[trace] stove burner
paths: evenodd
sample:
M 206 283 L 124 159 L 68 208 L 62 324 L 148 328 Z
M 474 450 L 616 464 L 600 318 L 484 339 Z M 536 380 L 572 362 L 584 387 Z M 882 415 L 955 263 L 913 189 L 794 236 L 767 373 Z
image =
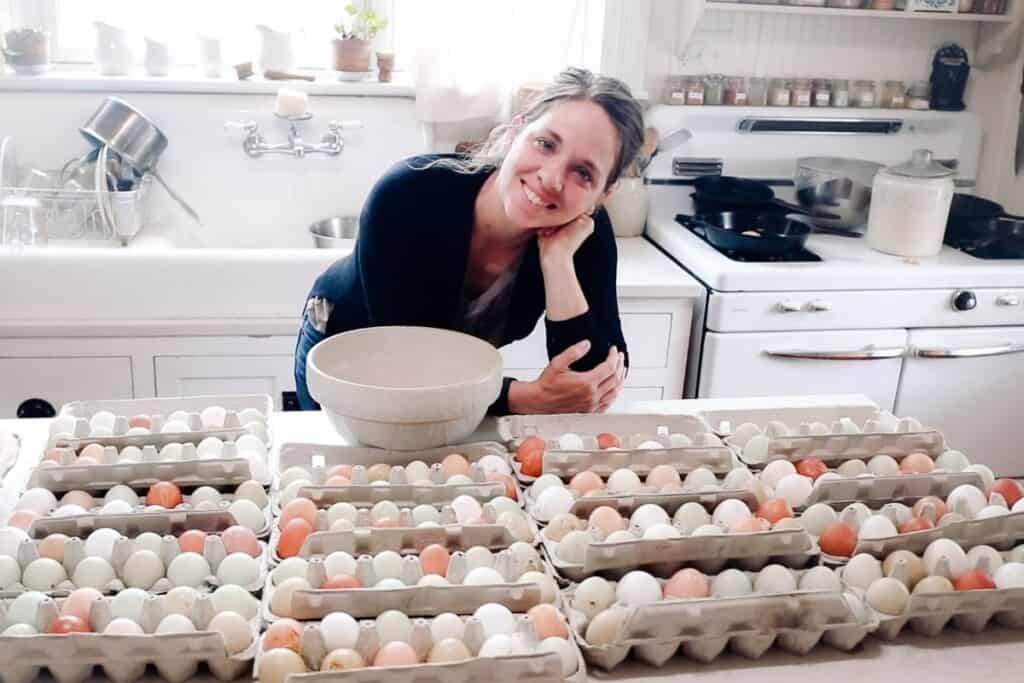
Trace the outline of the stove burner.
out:
M 698 225 L 692 225 L 688 226 L 677 218 L 676 222 L 692 232 L 729 259 L 740 262 L 822 262 L 821 258 L 805 248 L 782 255 L 764 255 L 744 253 L 719 248 L 708 241 L 703 229 Z
M 1024 259 L 1024 243 L 1017 241 L 999 241 L 981 246 L 950 245 L 975 258 L 990 260 L 1009 260 Z

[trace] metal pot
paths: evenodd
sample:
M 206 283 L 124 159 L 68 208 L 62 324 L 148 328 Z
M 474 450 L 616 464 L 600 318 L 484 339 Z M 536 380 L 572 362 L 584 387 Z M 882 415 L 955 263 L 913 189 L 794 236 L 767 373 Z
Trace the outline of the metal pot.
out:
M 316 248 L 351 248 L 357 235 L 360 219 L 356 216 L 342 216 L 340 217 L 333 217 L 316 222 L 309 227 Z
M 834 157 L 810 157 L 798 159 L 795 181 L 797 201 L 805 209 L 809 211 L 814 223 L 829 227 L 842 228 L 853 228 L 862 227 L 866 224 L 870 206 L 872 186 L 876 173 L 883 168 L 882 164 L 867 161 Z
M 84 137 L 95 146 L 107 146 L 137 171 L 140 175 L 149 173 L 156 178 L 172 198 L 194 219 L 199 222 L 198 214 L 168 186 L 156 170 L 156 165 L 168 144 L 167 136 L 148 118 L 125 101 L 115 97 L 107 97 L 97 110 L 79 130 Z

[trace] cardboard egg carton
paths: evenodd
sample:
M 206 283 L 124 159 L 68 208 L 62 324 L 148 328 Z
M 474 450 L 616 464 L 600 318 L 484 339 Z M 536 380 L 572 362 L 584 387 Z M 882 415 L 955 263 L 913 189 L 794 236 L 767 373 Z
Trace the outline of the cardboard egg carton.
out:
M 196 487 L 204 485 L 219 487 L 231 487 L 252 479 L 250 465 L 247 459 L 239 455 L 236 442 L 226 441 L 218 458 L 200 458 L 195 443 L 182 443 L 181 459 L 161 460 L 157 445 L 141 446 L 141 459 L 136 462 L 118 462 L 120 448 L 110 445 L 104 447 L 103 463 L 96 465 L 75 465 L 74 449 L 68 448 L 61 462 L 55 465 L 38 465 L 31 471 L 27 487 L 41 487 L 57 493 L 78 489 L 90 492 L 106 491 L 116 485 L 123 484 L 137 488 L 147 487 L 159 481 L 170 481 L 181 487 Z M 266 486 L 270 484 L 269 479 L 259 482 Z
M 479 442 L 417 451 L 400 451 L 354 446 L 339 446 L 297 443 L 286 443 L 281 446 L 278 467 L 274 477 L 275 488 L 279 488 L 280 474 L 292 467 L 303 467 L 309 471 L 312 485 L 300 488 L 297 495 L 312 500 L 322 507 L 338 502 L 348 502 L 358 507 L 367 507 L 384 500 L 390 500 L 401 506 L 413 506 L 421 504 L 438 505 L 450 502 L 460 495 L 468 495 L 484 502 L 506 494 L 503 482 L 488 482 L 481 467 L 476 462 L 485 455 L 497 455 L 508 461 L 508 455 L 503 445 L 495 442 Z M 473 480 L 473 484 L 447 484 L 440 462 L 453 452 L 465 456 L 470 463 L 469 477 Z M 407 481 L 404 465 L 418 459 L 431 467 L 431 485 L 413 484 Z M 326 471 L 339 464 L 353 465 L 352 485 L 343 486 L 326 486 Z M 392 465 L 392 470 L 387 485 L 370 483 L 366 468 L 376 464 Z
M 163 534 L 179 535 L 188 529 L 197 529 L 210 533 L 218 533 L 239 523 L 228 509 L 233 499 L 232 494 L 223 494 L 223 500 L 217 509 L 197 509 L 190 504 L 188 495 L 183 496 L 185 503 L 171 510 L 147 511 L 145 505 L 136 506 L 133 512 L 124 514 L 105 514 L 100 512 L 101 507 L 94 508 L 86 514 L 55 516 L 52 512 L 47 516 L 34 519 L 27 533 L 31 537 L 40 539 L 55 533 L 83 537 L 99 528 L 113 528 L 128 536 L 135 536 L 146 531 Z M 268 538 L 271 528 L 271 513 L 269 504 L 263 508 L 265 526 L 253 532 L 260 538 Z
M 249 432 L 240 418 L 249 417 L 263 425 L 258 435 L 268 449 L 273 445 L 267 421 L 273 410 L 273 403 L 269 395 L 210 395 L 186 397 L 79 401 L 64 404 L 52 423 L 48 443 L 50 447 L 66 446 L 79 450 L 92 442 L 117 447 L 150 445 L 161 446 L 170 443 L 197 443 L 210 436 L 226 439 L 234 439 Z M 116 417 L 112 436 L 90 437 L 89 419 L 99 411 L 112 412 Z M 187 412 L 190 432 L 164 433 L 160 431 L 169 415 L 179 411 Z M 205 428 L 199 415 L 206 408 L 218 405 L 226 410 L 223 428 Z M 153 423 L 151 434 L 128 437 L 128 419 L 139 414 L 149 415 Z M 65 422 L 64 418 L 71 418 L 74 426 L 69 430 L 61 430 Z
M 778 529 L 770 531 L 682 537 L 674 539 L 639 539 L 612 543 L 595 541 L 586 547 L 583 564 L 572 564 L 559 559 L 556 550 L 558 545 L 541 534 L 542 546 L 556 573 L 564 579 L 578 581 L 598 573 L 619 576 L 633 569 L 646 568 L 658 575 L 668 576 L 684 566 L 693 566 L 707 573 L 717 572 L 732 560 L 746 569 L 757 569 L 774 561 L 792 568 L 801 567 L 818 558 L 819 551 L 811 536 L 804 529 Z
M 743 656 L 756 660 L 773 645 L 793 654 L 806 655 L 821 641 L 843 651 L 853 650 L 879 624 L 874 613 L 865 607 L 858 596 L 849 592 L 816 590 L 805 590 L 775 594 L 755 594 L 741 597 L 667 600 L 655 604 L 615 608 L 624 610 L 625 616 L 614 642 L 600 646 L 590 645 L 584 638 L 586 620 L 583 614 L 571 608 L 566 609 L 576 638 L 587 662 L 606 671 L 614 669 L 630 655 L 646 663 L 661 666 L 680 652 L 705 664 L 714 660 L 728 647 Z M 569 588 L 562 597 L 566 602 L 570 601 L 574 588 Z
M 10 432 L 0 431 L 0 477 L 4 476 L 16 462 L 20 451 L 20 438 L 17 434 Z
M 306 625 L 301 639 L 299 653 L 310 673 L 287 675 L 286 683 L 417 683 L 478 683 L 485 680 L 506 681 L 517 683 L 585 683 L 587 678 L 585 661 L 574 640 L 569 641 L 577 656 L 576 672 L 563 677 L 561 660 L 555 653 L 542 653 L 529 616 L 518 615 L 516 638 L 526 652 L 522 654 L 499 657 L 479 657 L 479 651 L 486 639 L 482 622 L 474 617 L 464 617 L 465 627 L 464 641 L 473 658 L 454 662 L 430 663 L 392 667 L 369 666 L 359 669 L 319 671 L 321 664 L 328 653 L 318 622 Z M 354 649 L 369 663 L 382 643 L 373 621 L 360 622 L 359 636 Z M 422 661 L 433 646 L 430 630 L 431 619 L 415 619 L 408 642 Z M 254 668 L 254 680 L 260 680 L 259 663 L 264 650 L 261 643 Z
M 923 426 L 915 418 L 898 418 L 888 413 L 880 414 L 859 424 L 847 416 L 828 424 L 815 421 L 794 425 L 775 420 L 769 421 L 763 428 L 752 423 L 741 424 L 725 441 L 739 450 L 741 460 L 748 465 L 762 465 L 777 459 L 785 459 L 794 462 L 813 456 L 827 463 L 838 463 L 851 459 L 865 459 L 880 454 L 887 454 L 898 460 L 913 452 L 923 452 L 935 458 L 946 450 L 945 439 L 940 432 Z
M 475 546 L 483 546 L 493 550 L 500 550 L 508 547 L 516 541 L 509 529 L 497 524 L 490 523 L 475 525 L 449 524 L 439 526 L 421 527 L 358 528 L 347 531 L 315 531 L 308 536 L 296 555 L 305 559 L 325 556 L 335 551 L 343 551 L 355 555 L 367 554 L 371 555 L 387 550 L 395 551 L 401 554 L 417 554 L 427 545 L 438 544 L 453 550 L 465 550 Z M 282 560 L 277 550 L 281 534 L 279 529 L 275 528 L 270 538 L 271 562 L 274 566 Z
M 711 509 L 719 503 L 728 499 L 740 499 L 753 509 L 757 509 L 757 498 L 755 493 L 748 489 L 723 489 L 715 491 L 683 491 L 666 493 L 654 492 L 642 492 L 630 494 L 608 494 L 577 497 L 569 511 L 582 519 L 587 519 L 595 508 L 605 506 L 612 507 L 624 516 L 628 516 L 639 507 L 646 504 L 653 504 L 664 508 L 670 515 L 683 505 L 689 502 L 699 503 Z M 528 488 L 524 495 L 527 510 L 536 520 L 535 511 L 536 500 Z
M 126 636 L 102 634 L 112 617 L 109 598 L 102 598 L 93 604 L 90 621 L 99 633 L 45 634 L 46 627 L 59 615 L 58 604 L 50 598 L 39 604 L 34 625 L 41 634 L 28 636 L 0 636 L 0 680 L 4 683 L 27 683 L 38 679 L 41 671 L 46 670 L 59 683 L 81 683 L 91 676 L 97 666 L 112 683 L 134 683 L 144 676 L 150 664 L 166 683 L 182 683 L 194 677 L 202 664 L 220 681 L 232 681 L 249 671 L 259 646 L 259 619 L 251 620 L 250 625 L 253 641 L 248 649 L 228 656 L 222 634 L 206 629 L 216 612 L 208 596 L 200 596 L 188 616 L 198 629 L 192 633 L 156 634 L 155 630 L 161 619 L 171 612 L 162 596 L 155 596 L 144 603 L 140 623 L 145 635 Z M 6 605 L 0 604 L 0 632 L 9 625 Z
M 541 590 L 537 584 L 518 580 L 524 573 L 532 570 L 541 571 L 554 579 L 550 567 L 543 563 L 538 567 L 526 565 L 507 551 L 499 551 L 494 558 L 494 568 L 505 580 L 503 584 L 468 586 L 463 584 L 468 568 L 464 554 L 457 551 L 451 555 L 446 578 L 450 585 L 438 586 L 417 586 L 424 573 L 416 556 L 406 556 L 402 579 L 406 586 L 399 588 L 375 588 L 378 578 L 373 568 L 373 556 L 365 555 L 356 558 L 356 576 L 365 588 L 347 589 L 325 589 L 321 587 L 328 576 L 323 559 L 313 559 L 309 563 L 305 577 L 312 588 L 294 591 L 291 603 L 291 618 L 302 620 L 319 620 L 331 612 L 344 612 L 356 618 L 373 618 L 388 610 L 399 610 L 410 616 L 429 617 L 444 613 L 471 614 L 482 605 L 492 602 L 502 604 L 514 612 L 525 612 L 542 601 Z M 271 609 L 275 587 L 269 578 L 263 593 L 263 617 L 268 623 L 283 618 Z
M 912 503 L 925 496 L 935 496 L 945 499 L 958 485 L 969 484 L 984 489 L 980 474 L 973 472 L 932 472 L 921 474 L 902 474 L 890 476 L 862 476 L 850 478 L 819 480 L 815 482 L 812 492 L 803 508 L 820 502 L 840 506 L 855 502 L 862 502 L 871 507 L 893 502 Z
M 621 435 L 637 433 L 678 433 L 693 438 L 699 434 L 711 432 L 711 428 L 703 418 L 693 415 L 680 414 L 676 415 L 611 413 L 594 414 L 584 413 L 564 414 L 513 415 L 497 418 L 497 430 L 500 438 L 509 445 L 516 445 L 518 441 L 528 436 L 536 436 L 546 439 L 556 439 L 567 433 L 575 433 L 581 436 L 592 436 L 606 432 Z
M 41 591 L 52 596 L 64 596 L 79 587 L 72 581 L 76 567 L 86 558 L 85 538 L 69 537 L 64 544 L 64 557 L 61 563 L 68 578 L 58 583 L 51 590 Z M 125 567 L 134 550 L 134 539 L 122 535 L 113 545 L 110 564 L 114 572 L 115 577 L 99 590 L 106 594 L 116 593 L 131 585 L 125 578 Z M 165 573 L 173 559 L 182 553 L 176 536 L 164 535 L 158 555 L 164 566 L 164 576 L 148 587 L 138 586 L 154 594 L 165 593 L 175 587 Z M 202 554 L 211 568 L 211 575 L 204 577 L 203 585 L 196 589 L 219 587 L 223 583 L 215 576 L 219 565 L 228 554 L 220 537 L 212 534 L 207 536 Z M 28 565 L 42 557 L 39 550 L 40 540 L 23 540 L 17 547 L 16 559 L 23 574 Z M 268 571 L 267 566 L 268 549 L 265 542 L 260 541 L 261 557 L 255 558 L 259 567 L 259 574 L 255 581 L 242 587 L 251 592 L 257 592 L 263 587 Z M 0 599 L 13 598 L 30 588 L 19 582 L 0 590 Z

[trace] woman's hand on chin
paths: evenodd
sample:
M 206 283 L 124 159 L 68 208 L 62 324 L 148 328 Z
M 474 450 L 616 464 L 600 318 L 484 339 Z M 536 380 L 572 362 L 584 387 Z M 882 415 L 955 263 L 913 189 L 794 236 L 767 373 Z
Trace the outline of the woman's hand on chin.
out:
M 559 226 L 540 228 L 538 232 L 538 242 L 539 254 L 542 265 L 571 263 L 574 254 L 582 244 L 594 232 L 594 222 L 590 215 L 584 213 L 568 223 Z

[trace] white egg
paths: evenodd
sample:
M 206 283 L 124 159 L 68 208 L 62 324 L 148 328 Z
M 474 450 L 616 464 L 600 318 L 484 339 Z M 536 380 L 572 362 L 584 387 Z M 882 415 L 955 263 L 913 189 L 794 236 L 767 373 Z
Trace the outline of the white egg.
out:
M 656 579 L 649 573 L 642 571 L 630 571 L 620 579 L 616 587 L 616 600 L 624 605 L 635 606 L 659 602 L 662 598 L 662 588 Z
M 512 471 L 507 461 L 501 456 L 494 454 L 489 454 L 483 456 L 477 461 L 480 465 L 486 474 L 496 474 L 511 475 Z
M 1010 511 L 1005 507 L 998 505 L 987 505 L 980 510 L 974 518 L 979 520 L 1002 516 L 1010 513 Z
M 400 515 L 400 509 L 393 501 L 385 500 L 377 503 L 371 508 L 370 515 L 371 522 L 376 522 L 384 518 L 394 519 L 398 519 Z
M 175 434 L 192 432 L 187 421 L 177 420 L 170 420 L 164 424 L 160 431 L 165 434 Z
M 176 461 L 182 459 L 183 451 L 183 445 L 179 443 L 171 443 L 165 445 L 160 449 L 159 456 L 162 461 Z
M 34 560 L 27 565 L 23 574 L 22 580 L 26 588 L 35 591 L 49 591 L 53 590 L 61 583 L 67 580 L 67 573 L 63 565 L 51 558 L 40 558 Z
M 171 561 L 167 568 L 167 577 L 174 586 L 184 586 L 199 587 L 212 573 L 209 563 L 202 555 L 192 552 L 186 552 L 178 555 Z
M 144 631 L 140 625 L 135 621 L 123 617 L 112 619 L 103 631 L 104 634 L 113 635 L 144 635 Z
M 89 421 L 90 428 L 95 429 L 99 429 L 112 430 L 116 421 L 116 415 L 109 411 L 98 411 L 92 415 Z
M 320 630 L 327 652 L 341 648 L 354 649 L 357 642 L 360 628 L 356 620 L 348 614 L 341 612 L 331 612 L 324 617 L 320 625 Z
M 155 633 L 160 634 L 183 633 L 191 633 L 196 631 L 195 624 L 187 617 L 180 614 L 169 614 L 162 619 L 157 626 Z
M 238 417 L 241 424 L 246 424 L 253 421 L 265 422 L 267 418 L 262 412 L 254 408 L 246 408 L 238 412 Z
M 108 560 L 98 556 L 91 556 L 83 558 L 73 570 L 72 581 L 78 588 L 86 587 L 93 588 L 102 592 L 106 590 L 108 586 L 116 577 L 113 567 Z
M 465 554 L 467 569 L 471 570 L 480 567 L 486 567 L 491 568 L 494 564 L 494 556 L 488 548 L 483 546 L 475 546 L 468 549 Z
M 21 571 L 20 566 L 15 558 L 10 556 L 0 556 L 0 590 L 8 590 L 12 585 L 21 581 Z
M 108 490 L 104 497 L 104 502 L 107 503 L 117 500 L 121 500 L 133 506 L 137 506 L 141 504 L 141 500 L 134 490 L 127 486 L 119 483 Z
M 267 522 L 265 514 L 254 502 L 248 499 L 239 499 L 233 501 L 228 507 L 228 511 L 240 525 L 245 527 L 256 533 L 260 532 L 267 526 Z
M 995 484 L 995 476 L 992 470 L 987 466 L 980 464 L 973 464 L 965 467 L 962 471 L 967 472 L 972 472 L 978 474 L 982 480 L 982 488 L 985 490 L 989 490 Z
M 200 419 L 204 429 L 223 429 L 227 410 L 223 406 L 213 405 L 202 410 L 200 414 Z
M 212 604 L 217 612 L 224 612 L 228 611 L 238 613 L 247 620 L 251 620 L 259 614 L 260 602 L 247 589 L 236 585 L 224 585 L 216 589 L 211 596 Z M 304 584 L 307 589 L 310 585 L 303 578 L 300 585 Z
M 392 578 L 401 579 L 403 563 L 402 557 L 396 552 L 392 551 L 383 551 L 374 556 L 372 561 L 374 573 L 377 579 Z
M 20 528 L 7 526 L 0 528 L 0 555 L 13 557 L 17 557 L 18 547 L 24 542 L 30 540 L 27 534 Z
M 127 446 L 120 451 L 117 458 L 117 463 L 137 463 L 141 461 L 142 457 L 142 452 L 140 448 L 133 446 Z M 133 430 L 140 430 L 143 428 L 133 428 L 128 431 L 127 435 L 129 436 L 144 435 L 149 433 L 149 430 L 142 430 L 145 434 L 133 434 Z
M 248 480 L 239 485 L 235 491 L 235 500 L 246 499 L 251 501 L 261 509 L 266 507 L 269 502 L 268 496 L 264 488 L 258 481 Z
M 566 534 L 563 538 L 557 545 L 556 554 L 560 560 L 569 564 L 583 564 L 585 556 L 586 549 L 592 541 L 591 536 L 586 532 L 577 530 L 573 530 Z
M 513 655 L 516 651 L 518 647 L 514 639 L 508 635 L 500 634 L 488 638 L 480 648 L 478 656 L 495 658 L 498 657 L 507 657 Z
M 108 503 L 107 503 L 100 509 L 99 513 L 103 515 L 123 515 L 133 513 L 135 508 L 124 500 L 114 500 Z
M 747 467 L 738 467 L 731 470 L 725 477 L 722 484 L 722 488 L 727 489 L 744 489 L 754 478 L 753 474 Z
M 860 527 L 863 522 L 875 513 L 863 503 L 857 502 L 846 506 L 840 514 L 839 519 L 850 525 L 855 531 L 859 531 Z
M 808 477 L 797 474 L 790 474 L 781 478 L 775 488 L 777 496 L 784 499 L 794 508 L 804 506 L 809 498 L 813 490 L 813 481 Z
M 883 515 L 877 514 L 869 517 L 862 522 L 858 531 L 858 538 L 868 540 L 875 539 L 888 538 L 897 535 L 897 529 L 891 520 Z
M 560 514 L 569 513 L 575 501 L 575 497 L 571 490 L 562 486 L 546 488 L 536 500 L 534 506 L 534 513 L 537 519 L 546 522 Z
M 974 547 L 967 551 L 966 556 L 970 567 L 974 569 L 979 569 L 990 575 L 998 568 L 1004 564 L 1004 557 L 994 548 L 987 545 L 980 545 Z
M 603 542 L 606 543 L 612 543 L 631 542 L 637 540 L 637 537 L 628 530 L 619 530 L 613 532 L 606 537 Z
M 795 591 L 797 588 L 797 581 L 792 571 L 782 565 L 774 564 L 763 567 L 757 575 L 754 582 L 754 588 L 757 593 L 786 593 Z
M 147 590 L 153 587 L 156 582 L 164 576 L 165 570 L 164 563 L 156 553 L 148 550 L 137 550 L 130 555 L 124 565 L 123 574 L 124 581 L 127 586 Z
M 246 462 L 248 466 L 250 479 L 260 482 L 270 482 L 272 477 L 266 459 L 258 457 L 250 453 L 246 453 L 241 456 Z M 260 503 L 261 507 L 267 503 Z
M 279 481 L 279 486 L 282 490 L 286 488 L 295 481 L 304 480 L 308 481 L 312 479 L 310 472 L 306 468 L 299 466 L 293 466 L 286 469 L 280 474 Z
M 673 522 L 680 530 L 684 534 L 692 533 L 698 527 L 711 523 L 711 516 L 701 504 L 691 501 L 684 504 L 677 509 L 673 517 Z
M 450 585 L 446 578 L 435 574 L 426 574 L 419 579 L 416 584 L 418 586 L 445 586 Z
M 308 561 L 303 558 L 297 557 L 291 557 L 284 560 L 271 571 L 271 577 L 273 585 L 278 585 L 287 578 L 296 577 L 305 578 L 308 570 Z M 332 576 L 336 574 L 330 570 L 330 557 L 336 553 L 332 553 L 326 560 L 327 566 L 327 575 Z M 353 573 L 354 573 L 355 562 L 354 559 L 352 563 Z
M 928 574 L 932 575 L 936 573 L 940 559 L 945 558 L 948 563 L 951 576 L 947 578 L 955 579 L 969 569 L 969 563 L 965 552 L 957 543 L 949 539 L 941 538 L 931 542 L 926 549 L 922 557 Z
M 90 533 L 85 542 L 84 547 L 86 555 L 104 559 L 108 563 L 111 561 L 114 544 L 121 538 L 121 534 L 117 530 L 108 528 L 100 528 Z
M 237 438 L 235 442 L 239 455 L 247 458 L 251 457 L 259 460 L 266 461 L 268 453 L 266 445 L 262 440 L 251 434 L 246 434 Z
M 557 654 L 561 663 L 563 677 L 568 677 L 575 673 L 579 667 L 578 658 L 575 650 L 568 640 L 558 637 L 550 637 L 545 639 L 540 643 L 539 650 L 542 652 L 551 652 Z
M 516 627 L 515 617 L 509 609 L 503 605 L 495 603 L 487 603 L 477 608 L 473 615 L 482 623 L 486 639 L 498 635 L 511 635 L 515 633 Z
M 197 454 L 200 459 L 217 459 L 222 457 L 224 442 L 219 438 L 212 436 L 203 439 L 197 446 Z
M 711 595 L 717 598 L 740 597 L 748 595 L 753 591 L 753 586 L 749 578 L 741 571 L 734 569 L 726 569 L 713 578 L 711 584 Z
M 860 553 L 852 557 L 846 566 L 842 568 L 842 577 L 847 585 L 865 590 L 875 581 L 883 577 L 883 570 L 882 563 L 874 557 L 865 553 Z
M 760 477 L 763 482 L 773 489 L 777 486 L 780 480 L 785 476 L 796 473 L 795 465 L 787 460 L 775 460 L 768 463 L 762 471 Z
M 669 435 L 669 444 L 671 448 L 683 448 L 692 446 L 693 442 L 687 435 L 679 433 L 673 433 Z
M 478 567 L 468 571 L 462 583 L 467 586 L 500 585 L 508 583 L 499 572 L 494 569 L 487 567 Z
M 842 477 L 847 478 L 855 478 L 867 472 L 867 465 L 862 460 L 856 459 L 851 459 L 842 463 L 836 468 L 836 472 Z
M 358 517 L 358 510 L 350 503 L 344 502 L 340 502 L 332 505 L 328 508 L 327 515 L 329 525 L 332 525 L 339 520 L 345 520 L 349 522 L 354 526 Z
M 824 503 L 817 503 L 810 506 L 800 515 L 799 520 L 802 526 L 813 536 L 820 536 L 824 529 L 837 520 L 837 514 L 832 507 Z
M 377 634 L 382 644 L 393 642 L 408 642 L 412 629 L 412 622 L 406 614 L 398 610 L 387 610 L 376 617 L 375 622 Z
M 956 450 L 947 450 L 938 456 L 935 460 L 935 469 L 941 469 L 948 470 L 952 472 L 960 472 L 970 465 L 968 458 L 961 452 Z
M 828 567 L 822 566 L 817 566 L 808 570 L 800 577 L 799 584 L 799 590 L 815 590 L 838 591 L 842 590 L 842 585 L 840 579 L 833 570 Z
M 640 450 L 653 450 L 662 449 L 666 447 L 658 441 L 652 440 L 645 440 L 640 443 L 636 448 Z
M 740 500 L 736 499 L 728 499 L 721 502 L 716 506 L 712 516 L 712 522 L 717 525 L 727 529 L 732 527 L 739 521 L 750 518 L 752 514 L 747 504 Z
M 433 619 L 430 624 L 431 639 L 435 644 L 445 639 L 452 638 L 463 641 L 465 633 L 465 624 L 461 618 L 452 613 L 442 613 Z
M 279 501 L 282 507 L 296 498 L 300 489 L 304 487 L 312 486 L 313 484 L 311 480 L 307 479 L 298 479 L 285 486 L 279 495 L 280 500 Z
M 642 538 L 646 540 L 664 540 L 668 539 L 681 538 L 682 535 L 678 529 L 671 525 L 666 523 L 658 523 L 650 526 L 642 533 Z
M 451 502 L 451 506 L 455 513 L 457 521 L 462 524 L 466 524 L 482 516 L 482 508 L 479 502 L 473 497 L 466 495 L 459 495 Z
M 691 532 L 691 536 L 715 536 L 724 534 L 725 532 L 722 527 L 716 524 L 706 524 L 698 527 Z
M 216 632 L 222 635 L 228 655 L 236 655 L 246 650 L 253 641 L 253 634 L 249 623 L 240 615 L 233 612 L 224 612 L 215 615 L 209 622 L 205 630 Z
M 536 571 L 529 571 L 521 575 L 517 580 L 518 583 L 531 583 L 535 584 L 540 588 L 541 594 L 541 602 L 551 604 L 555 602 L 558 596 L 558 587 L 554 580 L 549 576 L 542 572 Z
M 35 626 L 37 622 L 36 620 L 39 607 L 42 603 L 46 602 L 50 599 L 43 593 L 35 591 L 29 591 L 20 594 L 7 606 L 7 624 L 24 624 Z
M 248 554 L 243 552 L 235 552 L 226 556 L 218 566 L 216 575 L 221 584 L 232 584 L 247 587 L 252 587 L 259 581 L 260 573 L 259 561 Z
M 986 496 L 980 489 L 972 485 L 965 484 L 956 487 L 947 497 L 946 502 L 949 511 L 959 513 L 963 515 L 968 519 L 974 519 L 978 514 L 988 503 Z
M 866 591 L 865 600 L 873 608 L 881 613 L 894 616 L 902 614 L 908 604 L 910 597 L 907 587 L 899 580 L 889 577 L 884 577 L 872 583 Z
M 688 473 L 683 481 L 683 488 L 686 490 L 699 490 L 707 486 L 719 487 L 716 475 L 709 468 L 699 467 Z
M 564 487 L 564 483 L 558 475 L 550 474 L 543 474 L 534 481 L 530 488 L 530 492 L 534 499 L 538 499 L 543 492 L 549 488 L 556 487 Z
M 1024 563 L 1016 562 L 1006 562 L 995 570 L 993 577 L 993 581 L 999 589 L 1017 588 L 1024 587 Z
M 356 559 L 350 554 L 343 551 L 334 551 L 327 555 L 324 561 L 325 570 L 328 577 L 334 577 L 342 574 L 353 576 L 356 574 Z
M 454 474 L 446 479 L 445 483 L 454 486 L 461 486 L 472 485 L 474 482 L 467 474 Z
M 52 510 L 56 508 L 57 502 L 55 495 L 47 489 L 39 488 L 32 488 L 25 491 L 14 506 L 14 510 L 29 510 L 41 516 L 45 515 Z
M 900 472 L 899 465 L 895 459 L 888 455 L 883 454 L 872 457 L 867 463 L 867 471 L 876 476 L 897 476 Z
M 558 438 L 558 449 L 565 451 L 578 451 L 584 449 L 584 441 L 580 436 L 574 433 L 565 433 Z
M 191 614 L 199 597 L 198 592 L 193 588 L 189 586 L 180 586 L 171 589 L 165 596 L 163 606 L 167 613 L 174 613 L 186 615 Z
M 146 591 L 136 588 L 126 588 L 115 595 L 110 602 L 110 609 L 112 618 L 122 618 L 130 620 L 137 623 L 141 623 L 143 611 L 143 605 L 150 596 Z
M 373 587 L 377 589 L 398 589 L 405 588 L 406 584 L 402 580 L 394 578 L 384 578 L 377 582 Z
M 594 576 L 587 578 L 578 585 L 573 593 L 571 600 L 571 606 L 576 610 L 582 613 L 589 620 L 594 618 L 599 613 L 609 608 L 616 599 L 616 587 L 602 577 Z
M 607 481 L 607 490 L 609 494 L 616 495 L 634 493 L 640 490 L 643 485 L 638 475 L 632 470 L 625 468 L 621 468 L 612 472 Z

